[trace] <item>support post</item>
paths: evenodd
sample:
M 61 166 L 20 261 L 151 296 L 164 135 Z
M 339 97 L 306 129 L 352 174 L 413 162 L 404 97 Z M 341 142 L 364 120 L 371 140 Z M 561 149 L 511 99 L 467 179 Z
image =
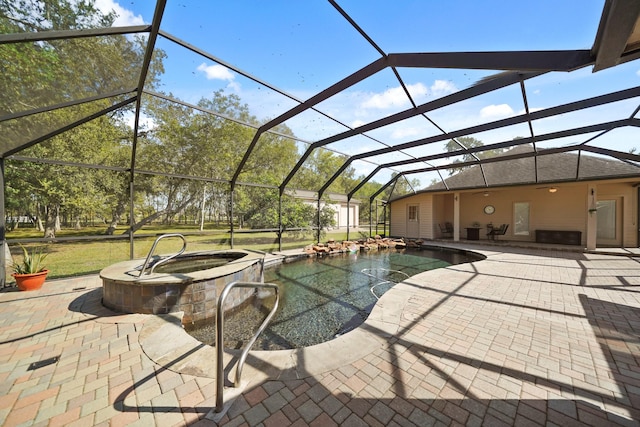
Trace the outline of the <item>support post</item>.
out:
M 317 243 L 320 243 L 320 211 L 321 207 L 320 196 L 318 196 L 317 205 L 317 221 L 316 225 L 317 227 Z
M 383 236 L 386 237 L 387 237 L 386 227 L 387 215 L 387 203 L 383 204 Z M 377 232 L 376 234 L 378 234 Z
M 0 236 L 1 250 L 2 248 L 0 259 L 0 288 L 4 288 L 6 285 L 6 253 L 8 252 L 6 246 L 7 245 L 5 233 L 6 229 L 6 224 L 5 217 L 6 219 L 5 206 L 5 161 L 4 157 L 0 157 Z
M 597 245 L 597 192 L 595 186 L 588 186 L 587 203 L 587 228 L 586 245 L 588 250 L 595 250 Z
M 234 250 L 234 225 L 233 221 L 234 211 L 234 188 L 231 188 L 230 195 L 230 206 L 229 210 L 230 216 L 229 220 L 230 222 L 230 248 Z
M 346 225 L 347 229 L 346 240 L 349 240 L 349 236 L 350 220 L 351 213 L 350 210 L 350 197 L 348 197 L 347 200 L 347 220 Z
M 387 200 L 386 208 L 384 209 L 388 209 L 388 214 L 385 219 L 385 226 L 386 228 L 386 218 L 389 218 L 389 232 L 387 233 L 385 228 L 385 237 L 390 237 L 392 233 L 391 232 L 391 217 L 392 219 L 391 212 L 391 205 Z
M 283 232 L 282 221 L 282 193 L 279 193 L 278 204 L 278 231 L 279 229 L 278 236 L 278 251 L 282 251 L 282 236 Z
M 369 228 L 369 236 L 373 235 L 372 234 L 372 228 L 373 214 L 373 210 L 372 205 L 373 201 L 370 199 L 369 206 L 370 213 Z M 377 217 L 376 220 L 377 222 Z
M 454 226 L 453 241 L 460 241 L 460 193 L 456 192 L 454 194 Z
M 130 199 L 129 208 L 129 225 L 130 229 L 129 234 L 130 259 L 134 259 L 134 227 L 135 223 L 134 218 L 134 184 L 133 173 L 132 171 L 129 186 L 129 195 Z

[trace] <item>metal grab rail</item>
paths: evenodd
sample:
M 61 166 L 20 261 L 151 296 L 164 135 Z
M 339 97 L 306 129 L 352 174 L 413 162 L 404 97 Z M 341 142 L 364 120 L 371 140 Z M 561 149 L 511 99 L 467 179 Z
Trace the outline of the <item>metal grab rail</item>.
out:
M 160 260 L 154 264 L 147 274 L 152 274 L 155 268 L 159 265 L 163 264 L 185 252 L 187 244 L 186 239 L 182 234 L 176 233 L 167 233 L 169 234 L 164 234 L 157 237 L 152 246 L 142 266 L 139 276 L 140 277 L 144 274 L 149 265 L 150 260 L 157 245 L 159 241 L 165 238 L 174 237 L 180 237 L 183 242 L 183 246 L 181 250 L 176 253 L 165 258 Z
M 215 412 L 219 413 L 223 410 L 224 402 L 223 396 L 224 390 L 224 376 L 223 357 L 224 343 L 223 339 L 224 331 L 224 312 L 223 308 L 225 300 L 230 291 L 235 287 L 250 288 L 272 288 L 275 292 L 275 303 L 269 314 L 262 323 L 256 332 L 242 351 L 237 363 L 234 387 L 238 387 L 240 384 L 242 369 L 249 351 L 258 337 L 268 325 L 277 310 L 279 301 L 279 289 L 277 284 L 256 282 L 238 282 L 229 283 L 224 288 L 218 299 L 216 317 L 216 364 L 217 368 L 216 377 L 216 405 Z
M 260 283 L 264 283 L 264 274 L 266 258 L 268 254 L 267 252 L 254 249 L 243 249 L 246 251 L 255 253 L 263 255 L 261 262 L 260 279 Z
M 393 270 L 382 268 L 366 268 L 361 270 L 361 273 L 373 278 L 378 279 L 378 277 L 370 272 L 377 270 L 383 271 L 391 273 L 398 273 L 403 275 L 409 278 L 410 276 L 406 273 L 402 271 L 398 270 Z M 379 300 L 380 298 L 375 294 L 374 289 L 378 286 L 382 285 L 386 283 L 391 283 L 395 284 L 399 283 L 392 280 L 385 280 L 376 284 L 370 288 L 370 291 L 375 298 Z

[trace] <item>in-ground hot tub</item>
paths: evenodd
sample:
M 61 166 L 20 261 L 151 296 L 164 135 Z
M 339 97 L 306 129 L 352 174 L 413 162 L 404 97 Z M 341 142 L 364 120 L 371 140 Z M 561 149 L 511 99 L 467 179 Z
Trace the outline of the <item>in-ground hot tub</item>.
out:
M 161 314 L 180 311 L 184 312 L 183 323 L 191 323 L 215 316 L 217 297 L 228 283 L 236 281 L 259 281 L 261 276 L 263 255 L 243 250 L 215 251 L 186 252 L 156 268 L 153 273 L 140 276 L 140 271 L 145 260 L 139 259 L 121 262 L 105 268 L 100 273 L 103 283 L 103 304 L 113 310 L 126 313 Z M 253 289 L 239 288 L 230 294 L 225 305 L 225 310 L 241 304 L 254 293 Z M 161 258 L 155 258 L 153 262 L 157 263 Z

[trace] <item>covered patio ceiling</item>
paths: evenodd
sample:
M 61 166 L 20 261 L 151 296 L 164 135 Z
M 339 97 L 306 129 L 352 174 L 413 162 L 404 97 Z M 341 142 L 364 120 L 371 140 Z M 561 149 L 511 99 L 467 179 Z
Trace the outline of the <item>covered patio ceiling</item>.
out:
M 278 59 L 279 46 L 254 58 L 239 59 L 225 48 L 224 38 L 199 46 L 174 34 L 173 29 L 210 23 L 209 31 L 218 25 L 212 17 L 201 22 L 180 22 L 180 7 L 197 8 L 197 4 L 157 0 L 150 24 L 76 30 L 61 29 L 0 35 L 0 46 L 118 35 L 145 34 L 146 53 L 137 73 L 127 81 L 116 82 L 109 93 L 87 91 L 83 97 L 69 98 L 62 88 L 53 88 L 48 105 L 31 105 L 28 101 L 29 87 L 21 88 L 25 99 L 16 99 L 11 111 L 0 111 L 0 130 L 22 120 L 33 126 L 35 132 L 17 138 L 8 132 L 0 132 L 0 154 L 2 158 L 20 158 L 21 151 L 82 124 L 131 104 L 135 105 L 132 129 L 134 148 L 145 118 L 141 101 L 144 96 L 164 99 L 227 120 L 225 114 L 196 106 L 187 90 L 171 81 L 191 78 L 168 68 L 163 83 L 170 90 L 159 92 L 145 86 L 154 51 L 161 48 L 170 58 L 188 54 L 193 62 L 204 61 L 224 68 L 248 85 L 263 89 L 264 97 L 255 99 L 257 109 L 268 108 L 271 116 L 256 128 L 243 158 L 228 181 L 232 189 L 237 185 L 244 167 L 262 135 L 268 132 L 278 133 L 277 127 L 284 123 L 294 131 L 294 138 L 300 148 L 300 156 L 295 166 L 278 186 L 281 194 L 286 190 L 295 174 L 315 150 L 326 148 L 348 155 L 346 161 L 329 180 L 312 189 L 321 197 L 333 182 L 350 166 L 367 173 L 348 195 L 350 199 L 367 181 L 382 180 L 384 189 L 400 178 L 421 174 L 421 188 L 444 181 L 446 171 L 460 165 L 477 165 L 571 152 L 602 156 L 640 166 L 639 138 L 640 85 L 619 82 L 615 69 L 630 74 L 629 63 L 640 57 L 640 2 L 633 0 L 605 0 L 591 48 L 559 49 L 465 51 L 431 51 L 433 41 L 411 40 L 412 52 L 393 52 L 394 44 L 377 41 L 375 21 L 359 17 L 368 5 L 351 5 L 329 0 L 317 16 L 307 18 L 313 26 L 299 31 L 316 31 L 314 42 L 322 43 L 322 27 L 338 27 L 352 35 L 347 43 L 351 51 L 331 57 L 333 46 L 307 46 L 311 52 L 318 50 L 318 62 L 336 64 L 322 77 L 312 76 L 304 64 Z M 376 116 L 361 120 L 341 116 L 336 104 L 348 99 L 364 83 L 379 86 L 378 94 L 397 87 L 409 103 L 407 107 L 400 103 L 392 110 L 380 110 Z M 565 101 L 546 100 L 543 107 L 532 107 L 530 101 L 539 86 L 560 75 L 580 74 L 576 78 L 590 81 L 592 89 L 577 96 L 568 90 Z M 471 124 L 448 119 L 459 112 L 453 108 L 477 102 L 498 107 L 509 104 L 500 100 L 501 96 L 515 94 L 522 106 L 521 111 L 500 116 L 485 114 Z M 418 96 L 412 83 L 418 76 L 435 71 L 438 77 L 449 73 L 469 75 L 470 84 L 465 88 L 451 87 L 439 92 L 432 86 L 430 99 Z M 46 122 L 46 113 L 91 103 L 97 100 L 111 100 L 111 107 L 52 126 Z M 284 77 L 290 78 L 298 67 L 311 80 L 304 93 L 293 94 L 276 86 L 286 81 L 270 82 L 259 76 L 272 74 L 269 69 L 281 69 Z M 533 148 L 497 158 L 487 153 L 497 150 L 508 150 L 525 144 Z M 277 3 L 272 6 L 292 15 L 289 23 L 296 26 L 295 6 Z M 462 137 L 482 138 L 483 146 L 467 146 Z M 395 139 L 388 135 L 409 129 L 422 129 Z M 441 146 L 453 140 L 458 148 L 446 152 Z M 239 25 L 237 34 L 226 33 L 226 37 L 244 37 Z M 476 183 L 478 188 L 489 187 L 486 178 Z M 558 80 L 558 86 L 571 86 L 571 81 Z M 468 39 L 473 38 L 473 29 L 460 29 L 468 32 Z M 254 13 L 245 6 L 237 12 Z M 15 80 L 20 82 L 20 76 L 4 76 Z M 349 52 L 359 54 L 349 61 Z M 447 45 L 446 39 L 434 44 Z M 328 79 L 333 83 L 320 87 Z M 313 132 L 304 131 L 313 124 Z M 132 160 L 130 172 L 136 167 Z

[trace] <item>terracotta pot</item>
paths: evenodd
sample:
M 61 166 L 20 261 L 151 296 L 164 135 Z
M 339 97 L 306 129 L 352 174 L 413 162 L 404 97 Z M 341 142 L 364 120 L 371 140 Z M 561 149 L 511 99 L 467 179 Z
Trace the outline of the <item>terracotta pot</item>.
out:
M 14 273 L 11 275 L 15 278 L 18 288 L 22 291 L 28 291 L 40 289 L 45 281 L 47 275 L 50 270 L 45 270 L 39 273 L 23 274 L 18 274 Z

